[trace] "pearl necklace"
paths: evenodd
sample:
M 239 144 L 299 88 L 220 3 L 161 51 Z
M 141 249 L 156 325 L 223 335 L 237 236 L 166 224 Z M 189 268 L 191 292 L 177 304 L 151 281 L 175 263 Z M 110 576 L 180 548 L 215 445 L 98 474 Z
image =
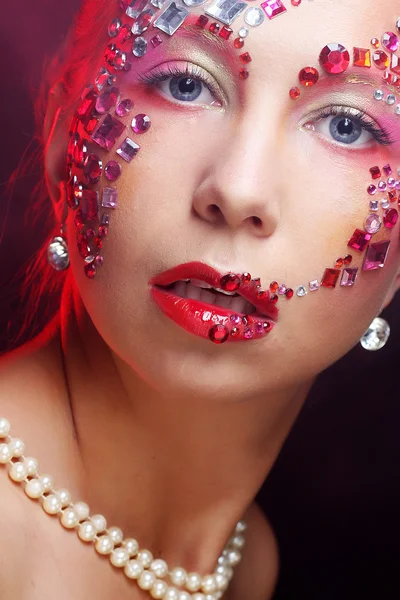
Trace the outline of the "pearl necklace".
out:
M 93 544 L 96 551 L 101 555 L 108 556 L 111 564 L 122 569 L 127 578 L 135 581 L 141 590 L 147 590 L 152 598 L 166 600 L 220 600 L 226 590 L 233 575 L 233 569 L 241 560 L 241 550 L 246 542 L 243 536 L 247 526 L 243 520 L 239 521 L 220 556 L 213 574 L 202 576 L 197 573 L 187 573 L 185 569 L 178 567 L 171 570 L 163 559 L 155 559 L 149 550 L 140 548 L 136 538 L 123 538 L 123 531 L 117 527 L 107 527 L 107 521 L 102 514 L 90 515 L 88 505 L 81 501 L 72 503 L 69 491 L 64 488 L 53 489 L 53 477 L 47 474 L 39 475 L 37 459 L 24 456 L 25 444 L 20 438 L 14 438 L 9 435 L 11 427 L 8 419 L 0 418 L 0 440 L 6 440 L 0 446 L 0 464 L 9 464 L 8 476 L 15 482 L 20 483 L 25 482 L 24 491 L 29 498 L 40 501 L 43 509 L 48 515 L 58 515 L 61 523 L 66 529 L 76 529 L 78 537 L 84 542 Z M 164 580 L 168 578 L 172 585 Z

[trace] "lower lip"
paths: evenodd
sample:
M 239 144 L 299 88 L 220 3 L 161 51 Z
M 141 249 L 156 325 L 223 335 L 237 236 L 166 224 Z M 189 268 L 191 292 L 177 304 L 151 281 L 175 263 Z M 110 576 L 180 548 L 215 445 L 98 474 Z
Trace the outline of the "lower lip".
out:
M 150 293 L 152 298 L 166 316 L 190 333 L 217 343 L 243 341 L 250 341 L 263 338 L 272 330 L 275 324 L 272 320 L 264 316 L 250 315 L 234 312 L 230 310 L 193 299 L 180 297 L 158 287 L 150 286 Z

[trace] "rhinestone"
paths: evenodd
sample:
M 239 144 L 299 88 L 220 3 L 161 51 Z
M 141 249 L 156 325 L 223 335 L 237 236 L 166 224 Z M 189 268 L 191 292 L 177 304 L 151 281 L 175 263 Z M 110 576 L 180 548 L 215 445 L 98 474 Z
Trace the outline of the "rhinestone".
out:
M 318 280 L 313 280 L 309 282 L 309 288 L 311 292 L 316 291 L 319 289 L 320 285 Z
M 89 118 L 92 114 L 95 107 L 97 96 L 93 91 L 89 91 L 86 96 L 82 98 L 80 104 L 78 105 L 77 112 L 78 117 L 82 120 Z
M 133 47 L 132 52 L 136 57 L 141 57 L 145 55 L 147 51 L 147 41 L 145 38 L 141 37 L 137 37 L 135 40 Z
M 291 4 L 296 7 L 300 5 L 302 0 L 291 0 Z
M 373 54 L 373 61 L 375 65 L 378 69 L 383 70 L 387 69 L 389 67 L 390 61 L 389 57 L 384 51 L 380 50 L 376 50 Z
M 385 164 L 382 169 L 386 176 L 388 176 L 392 175 L 393 171 L 390 165 L 391 164 Z
M 382 90 L 378 89 L 376 90 L 375 90 L 373 95 L 374 99 L 378 100 L 382 100 L 384 97 L 384 92 Z
M 167 0 L 151 0 L 151 3 L 154 7 L 159 9 L 163 7 L 166 1 Z
M 129 99 L 124 99 L 118 103 L 115 110 L 116 114 L 120 117 L 124 117 L 130 113 L 134 105 L 133 101 Z
M 369 207 L 371 211 L 377 211 L 379 207 L 379 204 L 377 200 L 371 200 L 369 204 Z
M 90 135 L 93 133 L 99 122 L 99 119 L 95 117 L 94 117 L 85 123 L 85 131 Z
M 389 94 L 386 99 L 387 104 L 389 105 L 393 105 L 396 101 L 396 96 L 392 94 Z
M 157 34 L 150 39 L 150 43 L 151 43 L 153 48 L 155 48 L 159 46 L 162 42 L 163 41 L 160 35 L 158 34 Z
M 233 314 L 235 315 L 231 315 L 230 319 L 233 323 L 237 325 L 241 323 L 241 317 L 239 315 Z
M 154 27 L 156 27 L 163 31 L 169 35 L 172 35 L 179 27 L 182 24 L 189 14 L 189 11 L 185 8 L 177 5 L 176 1 L 171 1 L 161 15 L 154 22 Z
M 95 80 L 95 84 L 98 91 L 102 91 L 105 87 L 113 84 L 114 82 L 114 77 L 108 70 L 103 67 L 101 67 L 98 72 L 98 74 Z
M 258 26 L 264 22 L 265 16 L 263 12 L 260 8 L 256 7 L 250 7 L 245 11 L 244 16 L 244 20 L 247 25 L 254 27 Z
M 399 17 L 396 23 L 396 27 L 399 32 L 400 32 L 400 17 Z
M 395 187 L 396 181 L 393 177 L 389 177 L 387 181 L 387 187 L 393 189 Z
M 102 216 L 101 220 L 101 224 L 105 226 L 108 226 L 109 224 L 109 215 L 106 213 L 105 212 Z
M 232 23 L 246 7 L 247 3 L 235 0 L 214 0 L 207 8 L 205 11 L 207 15 L 211 16 L 221 22 L 227 25 L 231 25 Z M 251 24 L 247 22 L 245 18 L 245 23 Z
M 390 52 L 393 53 L 397 51 L 399 47 L 399 39 L 395 33 L 391 32 L 385 32 L 382 37 L 382 43 L 385 48 Z
M 396 107 L 395 111 L 397 115 L 400 115 L 400 105 L 399 103 Z
M 209 26 L 209 30 L 213 33 L 218 33 L 220 29 L 220 25 L 218 23 L 214 22 Z
M 244 64 L 251 62 L 251 55 L 247 52 L 244 53 L 239 56 L 239 57 Z
M 96 273 L 96 268 L 95 264 L 92 263 L 90 264 L 85 265 L 84 270 L 86 275 L 89 279 L 93 279 L 95 277 Z
M 127 137 L 117 151 L 117 154 L 123 158 L 126 162 L 130 162 L 134 158 L 138 151 L 140 147 L 133 141 L 128 137 Z
M 396 55 L 393 54 L 391 57 L 391 65 L 390 67 L 393 72 L 400 75 L 400 58 Z
M 77 167 L 82 168 L 87 156 L 87 151 L 86 140 L 82 139 L 78 140 L 74 148 L 74 161 Z
M 370 68 L 371 66 L 371 50 L 367 49 L 355 47 L 353 49 L 353 62 L 354 66 Z
M 374 195 L 377 191 L 377 189 L 375 185 L 370 185 L 369 187 L 368 185 L 367 191 L 369 195 Z
M 245 27 L 241 27 L 238 32 L 238 36 L 241 38 L 244 38 L 248 36 L 249 30 Z
M 341 280 L 340 285 L 344 287 L 351 287 L 354 285 L 358 272 L 359 268 L 345 268 L 343 271 Z
M 249 71 L 245 68 L 243 68 L 239 70 L 239 77 L 242 79 L 247 79 L 249 76 Z
M 217 324 L 212 327 L 209 331 L 209 338 L 215 343 L 220 344 L 225 342 L 228 338 L 229 334 L 229 330 L 223 325 Z
M 105 187 L 104 189 L 103 187 L 102 200 L 102 207 L 105 208 L 110 208 L 114 209 L 117 208 L 118 198 L 118 190 L 115 188 Z
M 122 171 L 121 167 L 119 163 L 113 160 L 109 161 L 105 167 L 104 172 L 106 179 L 113 182 L 117 180 L 120 176 Z
M 352 255 L 348 254 L 344 257 L 344 263 L 346 266 L 351 264 L 353 259 Z
M 371 39 L 371 44 L 375 49 L 380 47 L 380 41 L 376 38 L 375 37 Z
M 388 209 L 390 205 L 390 204 L 389 200 L 385 198 L 381 200 L 381 207 L 384 209 Z
M 370 214 L 367 218 L 365 222 L 365 229 L 368 233 L 373 234 L 377 233 L 381 227 L 382 226 L 382 222 L 380 218 L 377 214 Z
M 104 114 L 108 112 L 113 106 L 115 106 L 119 99 L 119 88 L 115 87 L 111 87 L 111 88 L 102 93 L 96 100 L 96 111 L 100 114 Z
M 397 198 L 397 194 L 395 190 L 390 190 L 388 193 L 388 198 L 389 202 L 395 202 Z
M 86 179 L 88 183 L 94 185 L 99 182 L 102 172 L 102 162 L 98 155 L 93 153 L 88 155 L 85 161 L 83 170 Z
M 385 70 L 383 74 L 383 80 L 389 85 L 390 85 L 394 84 L 397 80 L 397 76 L 391 73 L 387 70 Z
M 132 128 L 135 133 L 140 134 L 145 132 L 149 129 L 151 125 L 151 121 L 149 116 L 145 114 L 137 114 L 133 119 L 131 125 Z
M 155 11 L 150 8 L 140 13 L 140 15 L 136 18 L 131 30 L 134 35 L 140 35 L 146 31 L 151 23 L 155 15 Z
M 196 25 L 204 29 L 207 24 L 209 20 L 205 15 L 200 15 L 197 20 L 196 23 Z
M 350 247 L 358 251 L 363 252 L 365 249 L 368 243 L 371 239 L 371 234 L 368 233 L 359 229 L 356 229 L 348 243 L 348 247 Z
M 125 129 L 125 125 L 121 122 L 110 115 L 107 115 L 103 121 L 92 136 L 93 141 L 101 147 L 107 150 L 111 150 L 115 143 L 117 138 L 122 134 Z
M 378 184 L 378 189 L 383 192 L 386 191 L 387 187 L 387 186 L 386 182 L 382 181 L 381 180 Z
M 342 258 L 338 258 L 335 263 L 335 268 L 340 268 L 342 267 L 344 263 L 344 259 Z
M 190 7 L 194 6 L 198 6 L 203 4 L 208 0 L 183 0 L 184 4 Z
M 370 172 L 372 177 L 372 179 L 380 179 L 381 175 L 381 172 L 379 167 L 377 166 L 373 166 L 375 167 L 370 168 Z
M 47 258 L 49 263 L 54 269 L 58 271 L 65 270 L 69 265 L 69 258 L 68 249 L 65 240 L 61 237 L 54 237 L 49 245 L 47 251 Z
M 85 220 L 84 218 L 81 210 L 78 210 L 75 216 L 74 223 L 76 227 L 79 232 L 82 232 L 85 226 Z
M 327 268 L 324 273 L 323 277 L 321 281 L 321 286 L 331 288 L 335 288 L 340 274 L 340 270 L 337 269 Z
M 398 211 L 393 208 L 385 211 L 383 219 L 385 227 L 389 229 L 394 228 L 398 220 Z
M 226 26 L 223 26 L 219 34 L 223 39 L 228 40 L 233 31 L 232 29 Z
M 132 33 L 130 27 L 126 24 L 121 27 L 115 40 L 117 42 L 123 45 L 128 40 L 132 37 Z
M 244 45 L 244 40 L 241 38 L 236 38 L 234 41 L 234 47 L 238 49 L 242 48 Z
M 299 297 L 303 297 L 308 293 L 306 288 L 303 284 L 296 289 L 296 295 Z
M 97 266 L 102 266 L 104 262 L 104 257 L 100 255 L 97 255 L 95 261 Z
M 231 273 L 226 275 L 221 278 L 220 282 L 220 286 L 224 291 L 233 292 L 239 289 L 241 282 L 241 278 L 237 275 Z
M 313 67 L 304 67 L 299 73 L 299 80 L 301 84 L 307 87 L 311 87 L 317 83 L 319 78 L 319 74 L 317 70 Z
M 368 248 L 365 258 L 364 263 L 362 267 L 364 271 L 375 270 L 384 267 L 390 245 L 390 241 L 384 241 L 371 244 Z
M 286 285 L 284 284 L 282 284 L 278 286 L 278 294 L 280 295 L 284 295 L 286 293 L 287 289 Z
M 295 99 L 297 99 L 300 95 L 300 91 L 298 87 L 292 87 L 289 92 L 289 94 L 290 98 Z
M 287 299 L 291 299 L 293 297 L 294 293 L 293 289 L 289 288 L 286 291 L 285 295 Z
M 286 12 L 286 8 L 280 0 L 267 0 L 261 4 L 261 6 L 268 17 L 270 19 L 271 19 L 285 12 Z
M 254 333 L 252 329 L 250 328 L 246 328 L 244 333 L 244 337 L 247 339 L 249 339 L 253 338 Z
M 86 220 L 98 221 L 99 201 L 99 195 L 97 191 L 89 190 L 83 190 L 81 200 L 81 207 L 82 217 Z
M 126 15 L 129 17 L 133 18 L 137 18 L 140 14 L 146 8 L 147 4 L 147 0 L 132 0 L 129 4 L 128 8 L 126 10 Z
M 108 33 L 109 37 L 113 38 L 117 36 L 119 30 L 122 24 L 122 21 L 118 18 L 114 18 L 111 22 L 108 27 Z
M 370 351 L 375 351 L 379 350 L 385 346 L 390 335 L 390 327 L 388 323 L 383 319 L 379 318 L 375 318 L 371 324 L 368 329 L 363 335 L 360 340 L 360 342 L 363 348 Z
M 350 63 L 350 55 L 347 49 L 340 44 L 332 43 L 325 46 L 322 50 L 319 56 L 319 62 L 322 68 L 329 74 L 338 74 L 344 72 L 348 67 Z

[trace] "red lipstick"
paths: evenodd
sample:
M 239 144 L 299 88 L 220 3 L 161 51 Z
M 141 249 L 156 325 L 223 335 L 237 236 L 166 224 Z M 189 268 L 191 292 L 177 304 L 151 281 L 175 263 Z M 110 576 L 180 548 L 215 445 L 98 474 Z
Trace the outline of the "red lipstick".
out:
M 231 273 L 223 275 L 210 266 L 200 262 L 189 262 L 167 270 L 155 276 L 149 281 L 151 297 L 165 315 L 189 332 L 217 343 L 222 343 L 226 341 L 248 341 L 262 338 L 273 328 L 278 317 L 278 310 L 271 298 L 269 291 L 262 291 L 259 279 L 252 279 L 248 273 L 239 274 Z M 176 282 L 190 282 L 186 285 L 192 285 L 189 280 L 193 281 L 196 288 L 201 287 L 203 282 L 205 288 L 212 293 L 217 300 L 224 303 L 229 301 L 228 295 L 243 298 L 239 303 L 248 309 L 246 312 L 239 312 L 233 308 L 221 306 L 195 298 L 183 297 L 176 293 L 176 288 L 187 290 L 185 283 L 177 284 Z

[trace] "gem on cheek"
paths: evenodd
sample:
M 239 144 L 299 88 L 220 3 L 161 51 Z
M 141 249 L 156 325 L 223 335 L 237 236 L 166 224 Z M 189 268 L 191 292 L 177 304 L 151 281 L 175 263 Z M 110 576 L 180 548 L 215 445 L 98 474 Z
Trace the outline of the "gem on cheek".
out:
M 139 114 L 134 117 L 132 121 L 131 126 L 134 132 L 138 134 L 146 132 L 150 127 L 151 125 L 151 121 L 149 116 L 145 114 Z
M 104 187 L 102 193 L 102 207 L 106 208 L 110 208 L 114 209 L 117 208 L 118 198 L 118 191 L 116 188 Z
M 385 227 L 390 229 L 395 227 L 396 224 L 398 220 L 398 211 L 393 208 L 385 211 L 383 219 Z
M 377 190 L 376 186 L 374 185 L 370 185 L 369 187 L 368 185 L 367 191 L 369 195 L 373 195 L 376 194 Z
M 381 177 L 381 172 L 379 167 L 377 166 L 373 166 L 375 167 L 370 168 L 370 172 L 373 180 L 378 179 Z
M 392 175 L 393 172 L 391 167 L 390 164 L 386 164 L 383 168 L 383 172 L 384 172 L 386 176 L 388 176 Z
M 247 63 L 251 62 L 252 59 L 250 54 L 247 52 L 246 52 L 240 55 L 240 57 L 241 61 L 246 64 Z
M 204 29 L 207 24 L 209 20 L 205 15 L 200 15 L 197 20 L 196 23 L 197 26 Z
M 151 38 L 150 41 L 151 44 L 153 48 L 155 48 L 159 46 L 162 42 L 163 41 L 160 35 L 157 34 Z
M 285 12 L 286 12 L 286 8 L 280 0 L 267 0 L 261 4 L 261 6 L 268 17 L 270 19 L 271 19 Z
M 117 154 L 127 162 L 131 162 L 136 155 L 140 148 L 134 141 L 127 137 L 121 145 L 117 150 Z
M 373 39 L 372 37 L 370 44 L 371 42 L 372 47 L 376 49 L 380 47 L 380 41 L 375 36 Z
M 340 44 L 334 43 L 325 46 L 322 50 L 319 57 L 319 62 L 321 66 L 327 73 L 334 74 L 338 74 L 344 72 L 348 67 L 350 63 L 350 55 L 347 49 Z
M 133 100 L 128 99 L 124 99 L 117 104 L 115 112 L 120 117 L 124 117 L 130 113 L 133 108 L 134 104 Z
M 291 99 L 297 99 L 300 95 L 300 89 L 297 87 L 292 87 L 289 92 L 289 95 Z
M 82 214 L 84 219 L 95 221 L 98 221 L 99 201 L 99 194 L 97 191 L 89 190 L 83 190 L 81 200 L 81 208 Z
M 317 83 L 319 78 L 319 74 L 317 70 L 313 67 L 304 67 L 299 73 L 299 80 L 301 84 L 307 87 L 311 87 Z
M 104 171 L 105 176 L 108 181 L 112 181 L 113 182 L 117 180 L 120 176 L 122 171 L 121 167 L 117 161 L 111 160 L 106 165 Z
M 384 51 L 380 50 L 376 50 L 373 54 L 373 61 L 375 65 L 378 69 L 383 70 L 387 69 L 389 67 L 390 61 L 389 57 Z
M 352 255 L 348 254 L 344 257 L 344 263 L 345 265 L 349 265 L 351 264 L 353 259 Z
M 289 288 L 288 288 L 285 293 L 285 295 L 287 299 L 291 299 L 293 297 L 294 293 L 293 289 Z
M 399 75 L 400 75 L 400 58 L 396 55 L 393 54 L 391 57 L 391 63 L 390 67 L 393 72 Z
M 341 280 L 340 285 L 344 287 L 351 287 L 354 285 L 358 272 L 359 268 L 345 268 L 343 271 Z
M 382 225 L 382 222 L 379 216 L 375 213 L 376 214 L 370 214 L 367 218 L 365 222 L 365 230 L 370 234 L 374 234 L 378 232 Z
M 303 284 L 296 289 L 296 295 L 299 297 L 304 297 L 308 293 L 306 288 Z
M 218 23 L 214 22 L 210 24 L 209 29 L 212 33 L 218 33 L 220 29 L 221 26 Z
M 103 92 L 96 100 L 96 111 L 100 114 L 106 114 L 111 108 L 117 104 L 120 95 L 119 88 L 115 87 L 111 87 L 111 88 Z
M 382 37 L 382 44 L 388 51 L 392 53 L 396 52 L 399 48 L 399 39 L 395 33 L 391 32 L 385 32 Z
M 244 20 L 246 24 L 251 26 L 254 27 L 261 25 L 264 21 L 265 20 L 265 16 L 263 12 L 260 8 L 256 7 L 251 7 L 246 10 L 246 11 L 244 15 Z
M 219 33 L 220 37 L 221 37 L 226 40 L 228 40 L 231 35 L 233 31 L 229 26 L 228 28 L 225 24 L 225 27 L 224 25 Z
M 115 143 L 117 138 L 122 134 L 125 129 L 125 125 L 121 122 L 110 115 L 107 115 L 103 121 L 99 126 L 92 136 L 92 140 L 101 147 L 107 150 L 111 150 Z
M 245 68 L 243 68 L 239 70 L 239 77 L 242 79 L 247 79 L 249 76 L 249 71 Z
M 89 184 L 94 185 L 99 182 L 102 172 L 102 162 L 96 154 L 92 153 L 87 156 L 85 161 L 83 170 L 86 179 Z
M 359 229 L 356 229 L 353 234 L 348 243 L 348 247 L 350 247 L 360 252 L 364 251 L 368 243 L 371 239 L 371 234 L 368 233 Z
M 317 280 L 313 280 L 309 282 L 309 288 L 311 292 L 317 291 L 319 289 L 320 285 L 319 281 Z
M 244 39 L 239 37 L 234 40 L 234 47 L 237 49 L 241 49 L 244 45 Z
M 219 344 L 223 343 L 227 340 L 229 335 L 229 331 L 224 325 L 216 324 L 209 331 L 209 337 L 212 342 Z
M 353 49 L 353 62 L 354 66 L 369 68 L 371 67 L 371 50 L 367 49 L 355 47 Z
M 365 271 L 373 270 L 384 267 L 387 258 L 388 252 L 390 245 L 390 241 L 384 241 L 371 244 L 368 248 L 363 265 L 362 269 Z
M 86 275 L 89 279 L 93 279 L 96 275 L 96 268 L 95 264 L 91 263 L 85 265 L 84 270 Z
M 274 293 L 276 293 L 278 289 L 279 285 L 278 282 L 274 281 L 270 283 L 270 291 Z
M 141 37 L 137 37 L 135 40 L 133 47 L 132 52 L 137 58 L 141 57 L 145 55 L 147 51 L 147 41 L 145 38 Z
M 323 277 L 321 281 L 321 286 L 331 288 L 335 288 L 340 274 L 340 270 L 338 269 L 327 268 L 324 273 Z

